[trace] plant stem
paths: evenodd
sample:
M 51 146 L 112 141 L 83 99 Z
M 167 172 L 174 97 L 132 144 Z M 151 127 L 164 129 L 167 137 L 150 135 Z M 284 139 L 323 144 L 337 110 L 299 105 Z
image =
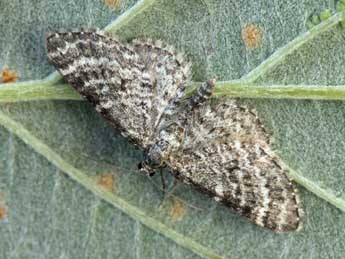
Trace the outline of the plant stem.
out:
M 345 86 L 328 86 L 306 85 L 256 85 L 252 83 L 274 68 L 291 53 L 323 32 L 334 26 L 344 19 L 344 11 L 334 15 L 330 18 L 292 41 L 282 48 L 278 50 L 271 56 L 255 69 L 245 76 L 238 80 L 222 82 L 218 82 L 213 96 L 225 96 L 249 98 L 268 98 L 307 99 L 330 100 L 345 100 Z M 39 80 L 8 84 L 0 86 L 0 102 L 10 102 L 53 99 L 58 100 L 82 100 L 78 94 L 66 84 L 56 85 L 62 78 L 56 70 L 43 80 Z M 131 20 L 153 4 L 156 0 L 141 0 L 111 23 L 103 29 L 107 32 L 114 32 L 131 21 Z M 197 87 L 201 83 L 191 83 L 193 87 Z
M 326 190 L 327 189 L 323 189 L 319 186 L 309 179 L 303 176 L 299 173 L 290 168 L 289 166 L 282 161 L 281 162 L 282 164 L 285 169 L 287 169 L 286 172 L 291 179 L 292 179 L 300 185 L 307 189 L 309 191 L 315 194 L 315 195 L 328 202 L 342 211 L 345 212 L 345 200 L 339 197 L 338 197 L 331 192 Z
M 217 82 L 213 95 L 216 97 L 226 96 L 230 97 L 251 98 L 287 99 L 340 100 L 345 100 L 345 86 L 328 86 L 306 85 L 256 85 L 233 82 L 234 81 L 229 81 L 225 82 Z M 61 84 L 53 85 L 40 81 L 29 81 L 31 82 L 13 83 L 0 87 L 0 103 L 41 100 L 84 100 L 69 84 Z M 193 82 L 188 91 L 187 95 L 190 95 L 201 83 L 197 82 Z
M 121 15 L 115 20 L 106 26 L 103 30 L 105 32 L 111 32 L 111 33 L 116 31 L 122 27 L 126 25 L 137 16 L 147 9 L 148 8 L 154 3 L 157 1 L 155 0 L 139 0 L 136 4 Z
M 325 100 L 345 100 L 345 86 L 330 86 L 308 85 L 259 85 L 240 83 L 233 83 L 229 81 L 227 82 L 218 82 L 214 91 L 213 96 L 219 97 L 222 96 L 226 96 L 246 98 L 260 98 L 283 99 L 302 99 Z
M 344 18 L 344 12 L 339 12 L 334 15 L 328 19 L 324 21 L 290 42 L 283 47 L 279 49 L 261 64 L 239 80 L 239 82 L 246 83 L 252 83 L 270 71 L 285 59 L 289 55 L 295 51 L 303 45 L 334 26 L 340 23 Z
M 148 227 L 172 240 L 183 247 L 184 247 L 205 258 L 214 259 L 220 259 L 222 257 L 212 250 L 202 245 L 190 238 L 178 232 L 150 216 L 144 211 L 139 208 L 132 205 L 117 195 L 100 187 L 91 177 L 88 177 L 86 173 L 76 168 L 63 159 L 62 157 L 43 142 L 32 134 L 18 122 L 16 122 L 0 111 L 0 124 L 12 133 L 16 135 L 28 145 L 32 147 L 35 151 L 43 156 L 54 165 L 78 183 L 94 194 L 98 197 L 108 202 L 134 219 Z
M 81 96 L 69 85 L 65 84 L 55 85 L 51 85 L 46 83 L 41 80 L 34 81 L 19 83 L 9 84 L 0 88 L 0 102 L 6 103 L 15 102 L 25 101 L 48 100 L 83 100 Z

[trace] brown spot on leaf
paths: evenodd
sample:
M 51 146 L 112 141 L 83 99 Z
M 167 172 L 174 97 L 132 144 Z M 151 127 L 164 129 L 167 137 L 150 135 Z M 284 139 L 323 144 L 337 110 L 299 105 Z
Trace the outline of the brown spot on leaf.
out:
M 1 204 L 0 205 L 0 220 L 5 220 L 7 217 L 7 209 L 5 205 Z
M 241 36 L 246 48 L 249 49 L 253 49 L 258 47 L 262 41 L 263 33 L 263 31 L 257 26 L 253 24 L 248 24 L 243 27 L 241 32 Z
M 97 184 L 105 190 L 111 192 L 115 192 L 116 190 L 116 183 L 114 175 L 111 173 L 106 173 L 102 175 L 101 175 L 97 183 Z
M 17 81 L 19 78 L 19 77 L 18 73 L 14 71 L 9 69 L 9 68 L 6 67 L 2 69 L 1 74 L 1 79 L 3 83 L 9 83 Z
M 109 8 L 113 9 L 116 9 L 120 8 L 121 2 L 121 0 L 104 0 L 105 6 L 106 4 Z
M 170 210 L 170 215 L 173 221 L 178 221 L 182 219 L 185 215 L 186 214 L 186 210 L 185 206 L 182 202 L 178 200 L 174 200 L 172 206 Z

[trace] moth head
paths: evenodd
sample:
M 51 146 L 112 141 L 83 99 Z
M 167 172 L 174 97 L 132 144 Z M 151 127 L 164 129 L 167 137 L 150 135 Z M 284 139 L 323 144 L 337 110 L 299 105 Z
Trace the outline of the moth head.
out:
M 138 164 L 138 168 L 142 173 L 143 171 L 146 175 L 150 176 L 154 175 L 156 170 L 164 166 L 160 155 L 161 154 L 160 149 L 157 145 L 152 145 L 144 154 L 144 161 Z

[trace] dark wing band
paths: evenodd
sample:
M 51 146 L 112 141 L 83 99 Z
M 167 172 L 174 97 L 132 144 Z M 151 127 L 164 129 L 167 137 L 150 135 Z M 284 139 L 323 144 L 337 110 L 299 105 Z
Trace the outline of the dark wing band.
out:
M 288 178 L 284 170 L 280 165 L 279 159 L 272 154 L 269 145 L 269 138 L 254 112 L 241 105 L 235 100 L 223 100 L 219 103 L 209 103 L 195 110 L 188 122 L 183 143 L 179 150 L 170 155 L 168 161 L 169 166 L 175 171 L 174 175 L 184 182 L 192 185 L 230 207 L 240 214 L 257 224 L 277 232 L 295 231 L 301 228 L 301 217 L 303 213 L 299 200 L 298 194 L 293 184 Z

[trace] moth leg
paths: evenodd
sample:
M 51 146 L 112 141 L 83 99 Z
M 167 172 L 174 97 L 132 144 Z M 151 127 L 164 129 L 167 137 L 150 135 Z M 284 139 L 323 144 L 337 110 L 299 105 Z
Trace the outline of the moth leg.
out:
M 176 178 L 174 177 L 173 183 L 170 191 L 168 194 L 168 196 L 172 194 L 176 189 L 180 183 L 180 181 Z
M 173 196 L 173 193 L 178 185 L 178 179 L 174 178 L 172 185 L 172 186 L 169 191 L 167 191 L 166 186 L 165 180 L 164 177 L 162 168 L 160 168 L 160 172 L 162 183 L 162 189 L 163 195 L 158 208 L 161 209 L 166 201 L 167 201 L 170 196 Z
M 174 192 L 177 188 L 181 182 L 176 178 L 174 177 L 171 187 L 169 191 L 170 192 L 166 192 L 166 198 L 168 198 L 168 197 L 173 195 Z

